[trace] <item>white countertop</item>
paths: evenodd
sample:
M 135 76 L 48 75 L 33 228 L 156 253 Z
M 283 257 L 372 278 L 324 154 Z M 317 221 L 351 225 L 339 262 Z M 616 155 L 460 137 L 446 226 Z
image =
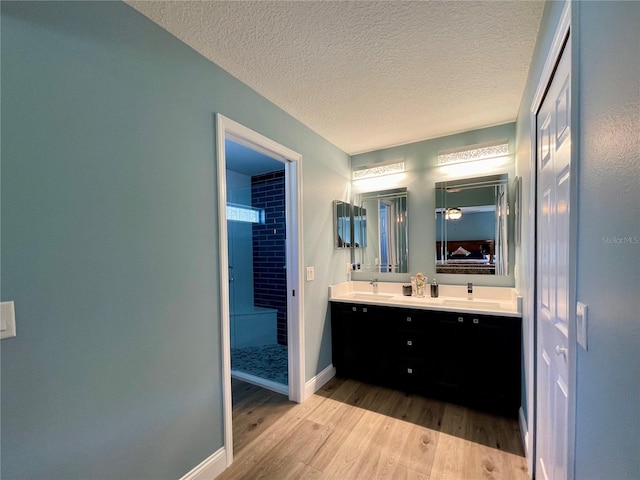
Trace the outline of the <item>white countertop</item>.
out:
M 354 281 L 337 284 L 329 287 L 329 301 L 421 309 L 514 317 L 522 317 L 522 298 L 514 288 L 473 286 L 473 299 L 467 299 L 467 285 L 439 285 L 439 298 L 430 298 L 430 286 L 427 285 L 425 297 L 403 296 L 402 291 L 402 283 L 388 282 L 378 282 L 378 293 L 374 295 L 372 285 L 365 281 Z

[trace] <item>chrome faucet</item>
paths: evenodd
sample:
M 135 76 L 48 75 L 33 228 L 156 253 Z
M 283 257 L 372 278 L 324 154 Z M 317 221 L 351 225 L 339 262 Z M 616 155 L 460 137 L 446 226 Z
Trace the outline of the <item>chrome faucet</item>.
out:
M 370 280 L 370 284 L 372 285 L 373 293 L 373 294 L 377 294 L 378 292 L 378 278 L 375 278 Z
M 472 300 L 473 298 L 473 286 L 472 282 L 468 282 L 467 287 L 467 296 L 469 300 Z

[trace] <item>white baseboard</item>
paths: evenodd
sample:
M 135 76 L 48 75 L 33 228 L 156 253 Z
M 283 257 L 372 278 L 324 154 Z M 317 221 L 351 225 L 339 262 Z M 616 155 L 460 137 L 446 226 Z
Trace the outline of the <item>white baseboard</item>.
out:
M 529 442 L 529 433 L 528 429 L 527 422 L 524 415 L 524 411 L 521 406 L 519 410 L 519 425 L 522 437 L 523 447 L 524 445 L 525 457 L 527 458 L 527 462 L 528 470 L 530 470 L 531 460 L 531 454 Z M 533 472 L 529 471 L 529 476 Z
M 304 399 L 308 398 L 316 392 L 330 380 L 334 377 L 336 373 L 336 368 L 331 364 L 314 377 L 305 383 Z
M 212 480 L 223 472 L 227 467 L 227 455 L 224 447 L 222 447 L 182 477 L 180 480 Z
M 289 387 L 285 385 L 260 377 L 259 377 L 236 370 L 231 370 L 231 374 L 232 378 L 236 378 L 245 382 L 253 384 L 284 395 L 289 395 Z

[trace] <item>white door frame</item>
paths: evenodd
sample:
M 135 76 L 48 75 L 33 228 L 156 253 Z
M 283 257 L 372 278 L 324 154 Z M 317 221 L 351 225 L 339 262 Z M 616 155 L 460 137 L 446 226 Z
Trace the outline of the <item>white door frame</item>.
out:
M 232 406 L 231 375 L 229 294 L 228 271 L 228 246 L 226 212 L 227 197 L 226 184 L 226 165 L 225 138 L 231 138 L 276 159 L 283 161 L 285 165 L 286 231 L 287 241 L 287 296 L 288 358 L 288 383 L 289 399 L 300 404 L 304 399 L 304 358 L 303 291 L 301 283 L 303 269 L 302 260 L 302 188 L 301 155 L 266 137 L 220 114 L 216 114 L 216 130 L 217 154 L 219 253 L 220 277 L 221 346 L 222 352 L 224 435 L 224 445 L 228 466 L 233 462 Z
M 571 184 L 570 233 L 570 249 L 569 268 L 570 272 L 569 301 L 568 358 L 569 384 L 572 397 L 568 407 L 567 468 L 568 479 L 573 479 L 575 475 L 575 409 L 576 381 L 576 332 L 575 311 L 571 306 L 576 305 L 577 253 L 577 218 L 578 138 L 577 93 L 577 73 L 571 67 L 571 103 L 573 107 L 571 113 L 571 140 L 572 144 L 570 174 L 573 180 Z M 537 114 L 541 106 L 566 42 L 566 48 L 572 49 L 571 28 L 572 0 L 566 0 L 565 4 L 540 76 L 530 109 L 530 151 L 531 164 L 529 221 L 531 226 L 529 238 L 529 244 L 535 253 L 536 247 L 537 174 Z M 537 281 L 536 258 L 535 254 L 530 254 L 529 259 L 530 284 L 534 287 L 528 292 L 530 298 L 528 315 L 534 328 L 530 328 L 526 340 L 529 350 L 525 361 L 528 365 L 527 372 L 527 416 L 528 440 L 527 463 L 529 475 L 535 475 L 537 431 L 536 433 L 537 403 L 536 379 L 537 375 L 536 355 L 537 351 L 536 285 Z M 578 56 L 577 52 L 572 52 L 572 67 Z

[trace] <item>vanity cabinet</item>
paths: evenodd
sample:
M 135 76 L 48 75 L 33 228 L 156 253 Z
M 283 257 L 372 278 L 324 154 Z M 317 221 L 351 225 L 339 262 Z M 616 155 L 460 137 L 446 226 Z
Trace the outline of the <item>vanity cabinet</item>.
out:
M 520 406 L 521 382 L 521 320 L 517 318 L 474 314 L 363 305 L 334 302 L 331 306 L 333 359 L 338 375 L 413 392 L 444 400 L 515 417 Z
M 343 376 L 375 383 L 377 379 L 388 379 L 392 373 L 392 366 L 389 360 L 391 356 L 387 337 L 384 333 L 385 329 L 385 308 L 374 306 L 343 304 L 333 304 L 332 313 L 332 318 L 340 318 L 340 322 L 332 322 L 332 337 L 333 363 Z
M 433 344 L 432 356 L 435 380 L 434 390 L 440 398 L 484 409 L 498 411 L 515 416 L 520 406 L 521 386 L 521 320 L 518 318 L 460 313 L 437 312 L 433 311 L 434 337 L 439 340 Z

